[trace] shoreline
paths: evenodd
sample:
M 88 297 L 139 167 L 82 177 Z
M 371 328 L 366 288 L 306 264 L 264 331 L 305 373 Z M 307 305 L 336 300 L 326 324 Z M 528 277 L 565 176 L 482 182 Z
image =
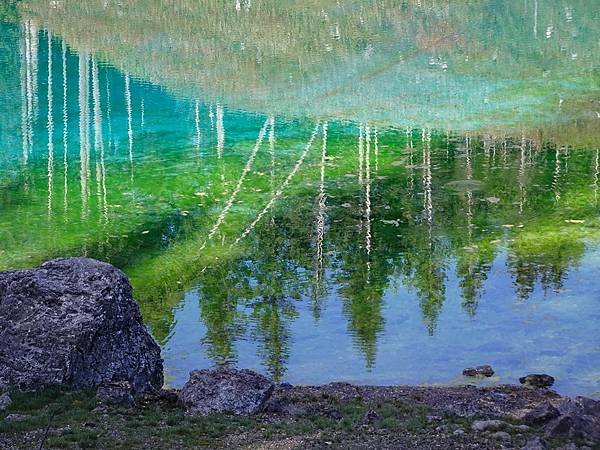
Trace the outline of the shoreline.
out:
M 362 386 L 345 383 L 333 383 L 315 386 L 295 386 L 279 383 L 261 413 L 245 416 L 216 414 L 205 416 L 187 415 L 180 402 L 178 390 L 164 390 L 154 394 L 136 397 L 136 404 L 132 407 L 98 404 L 94 391 L 70 391 L 57 388 L 38 392 L 14 392 L 12 405 L 0 415 L 0 449 L 42 448 L 158 448 L 241 448 L 264 449 L 319 448 L 364 449 L 370 448 L 527 449 L 561 448 L 566 449 L 600 449 L 600 441 L 561 434 L 549 430 L 544 418 L 538 415 L 532 418 L 531 412 L 570 400 L 549 389 L 536 389 L 513 385 L 501 385 L 490 387 L 458 386 Z M 6 414 L 22 414 L 21 420 L 6 422 Z

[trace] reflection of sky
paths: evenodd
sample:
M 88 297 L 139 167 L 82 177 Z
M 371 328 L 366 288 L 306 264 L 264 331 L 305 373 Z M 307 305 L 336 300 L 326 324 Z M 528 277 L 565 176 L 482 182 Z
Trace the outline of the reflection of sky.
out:
M 300 384 L 310 384 L 343 381 L 366 384 L 403 384 L 460 382 L 462 369 L 479 364 L 491 364 L 497 373 L 492 382 L 515 383 L 519 377 L 529 373 L 549 373 L 557 378 L 556 388 L 560 393 L 600 395 L 600 342 L 598 334 L 600 285 L 591 282 L 597 275 L 596 263 L 600 255 L 600 250 L 594 249 L 585 256 L 579 269 L 573 270 L 560 293 L 545 293 L 538 285 L 528 300 L 519 302 L 511 289 L 512 279 L 506 268 L 506 254 L 499 255 L 491 268 L 475 318 L 468 317 L 461 304 L 459 281 L 455 273 L 449 270 L 447 280 L 447 297 L 434 335 L 430 337 L 423 323 L 418 299 L 402 285 L 386 292 L 382 312 L 386 326 L 377 341 L 377 359 L 371 371 L 365 367 L 365 361 L 348 330 L 341 299 L 330 294 L 324 301 L 320 320 L 315 322 L 308 299 L 295 303 L 300 317 L 290 323 L 290 355 L 284 380 Z M 202 343 L 206 328 L 200 321 L 199 299 L 195 293 L 189 293 L 176 315 L 176 324 L 163 352 L 168 381 L 177 387 L 186 382 L 189 370 L 211 366 Z M 258 354 L 257 342 L 243 336 L 236 341 L 237 365 L 266 371 Z

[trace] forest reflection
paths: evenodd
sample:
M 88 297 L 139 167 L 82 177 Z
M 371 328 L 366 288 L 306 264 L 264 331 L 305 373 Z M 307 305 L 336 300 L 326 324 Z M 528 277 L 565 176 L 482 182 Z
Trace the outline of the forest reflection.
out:
M 23 0 L 23 14 L 1 24 L 2 47 L 13 50 L 0 69 L 0 149 L 0 270 L 27 267 L 57 256 L 83 255 L 110 261 L 129 274 L 145 320 L 168 356 L 194 350 L 177 348 L 178 314 L 191 301 L 197 306 L 193 320 L 204 335 L 195 345 L 215 364 L 234 364 L 241 359 L 240 342 L 256 343 L 258 359 L 276 380 L 284 379 L 296 344 L 327 318 L 328 311 L 340 307 L 343 327 L 366 370 L 376 370 L 381 340 L 389 333 L 391 299 L 399 290 L 418 305 L 421 332 L 431 339 L 438 335 L 443 311 L 460 302 L 460 313 L 476 324 L 482 303 L 520 304 L 562 292 L 571 274 L 581 268 L 593 270 L 598 255 L 600 154 L 595 110 L 598 91 L 596 67 L 590 63 L 598 47 L 589 46 L 595 32 L 584 33 L 583 44 L 567 31 L 581 19 L 581 31 L 590 29 L 585 13 L 569 20 L 564 9 L 526 0 L 527 19 L 561 17 L 552 30 L 527 25 L 526 43 L 539 45 L 504 61 L 504 68 L 491 70 L 489 64 L 465 67 L 457 63 L 464 46 L 446 49 L 442 36 L 419 35 L 419 55 L 401 75 L 421 67 L 406 89 L 399 89 L 397 71 L 387 72 L 390 96 L 380 88 L 381 78 L 366 76 L 361 64 L 355 73 L 363 82 L 355 96 L 342 85 L 327 85 L 322 92 L 339 92 L 343 101 L 326 105 L 304 89 L 331 67 L 327 55 L 310 51 L 312 43 L 292 39 L 288 63 L 296 58 L 309 64 L 300 84 L 291 83 L 290 96 L 276 101 L 266 86 L 282 87 L 279 70 L 266 75 L 257 60 L 235 50 L 216 61 L 216 49 L 228 48 L 222 34 L 200 49 L 186 46 L 202 27 L 180 35 L 178 64 L 163 55 L 149 62 L 138 29 L 118 46 L 114 33 L 69 35 L 66 27 L 88 25 L 84 18 L 100 7 L 98 2 L 62 2 L 55 11 Z M 358 29 L 341 39 L 332 60 L 348 63 L 369 45 L 374 24 L 405 23 L 393 14 L 419 18 L 425 28 L 447 24 L 456 12 L 448 2 L 432 1 L 430 15 L 424 14 L 422 2 L 406 2 L 406 11 L 391 1 L 365 13 L 366 31 L 356 24 L 356 10 L 340 18 L 340 31 L 353 24 Z M 481 110 L 487 91 L 475 89 L 518 65 L 520 83 L 491 110 Z M 579 58 L 564 58 L 547 70 L 554 81 L 540 88 L 539 60 L 530 56 L 543 47 L 548 61 L 557 61 L 561 46 L 546 47 L 558 30 Z M 435 75 L 425 81 L 427 91 L 449 86 L 448 96 L 428 99 L 433 109 L 419 102 L 418 78 L 433 67 L 423 55 L 434 48 L 448 57 L 445 70 L 434 57 Z M 226 13 L 222 23 L 246 26 L 262 13 L 240 3 L 243 18 Z M 574 77 L 562 102 L 549 87 L 567 71 Z M 210 63 L 196 80 L 194 56 L 201 50 Z M 314 11 L 308 8 L 300 35 L 308 39 L 312 31 Z M 175 34 L 177 24 L 153 14 L 160 30 Z M 530 116 L 533 97 L 543 120 L 523 120 Z M 278 3 L 267 2 L 276 18 L 286 17 Z M 595 322 L 592 313 L 581 316 L 581 330 Z M 250 35 L 253 49 L 265 49 L 259 35 Z M 493 50 L 484 46 L 473 53 L 482 61 Z M 296 328 L 308 307 L 311 325 L 302 322 L 302 336 Z M 411 30 L 400 29 L 386 37 L 386 44 Z M 512 28 L 500 20 L 497 33 L 507 35 Z M 134 8 L 122 17 L 135 20 L 143 10 Z M 522 319 L 519 311 L 504 312 L 512 320 Z M 108 1 L 106 15 L 120 9 Z M 320 339 L 336 339 L 338 328 Z M 457 113 L 454 99 L 465 97 Z M 476 9 L 473 14 L 480 20 L 486 10 Z M 382 68 L 383 56 L 369 71 Z M 577 1 L 578 12 L 590 7 Z M 540 90 L 524 96 L 535 84 Z M 481 26 L 470 30 L 480 37 Z M 198 2 L 214 8 L 216 2 Z

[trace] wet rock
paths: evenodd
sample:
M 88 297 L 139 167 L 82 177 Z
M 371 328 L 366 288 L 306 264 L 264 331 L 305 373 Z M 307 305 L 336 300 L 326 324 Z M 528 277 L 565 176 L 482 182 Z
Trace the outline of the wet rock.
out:
M 5 410 L 12 404 L 12 400 L 10 396 L 9 395 L 5 393 L 5 394 L 0 395 L 0 412 Z
M 523 450 L 545 450 L 548 448 L 547 445 L 544 440 L 537 436 L 530 439 L 529 439 L 525 445 L 520 449 Z
M 190 378 L 180 392 L 180 399 L 187 409 L 188 414 L 197 415 L 206 415 L 218 413 L 230 413 L 240 415 L 254 414 L 262 411 L 266 403 L 269 399 L 274 389 L 274 384 L 269 378 L 247 369 L 218 368 L 212 369 L 197 370 L 190 373 Z
M 479 432 L 488 431 L 497 431 L 502 430 L 508 428 L 509 424 L 503 421 L 499 420 L 480 420 L 472 422 L 472 429 L 475 431 L 481 431 Z
M 502 431 L 497 431 L 499 432 L 491 433 L 490 437 L 495 440 L 505 442 L 510 442 L 512 438 L 510 434 L 506 432 Z
M 71 258 L 49 261 L 37 269 L 13 271 L 0 273 L 0 378 L 0 385 L 34 388 L 52 385 L 64 385 L 77 388 L 96 387 L 106 382 L 129 381 L 137 393 L 160 388 L 163 382 L 162 362 L 159 347 L 144 326 L 138 306 L 133 299 L 131 286 L 123 273 L 111 265 L 86 258 Z
M 528 412 L 521 417 L 522 421 L 527 424 L 535 426 L 542 425 L 547 423 L 556 418 L 560 416 L 560 412 L 558 409 L 548 402 L 544 402 Z
M 526 376 L 519 378 L 520 383 L 526 386 L 538 388 L 545 388 L 550 387 L 554 384 L 555 380 L 552 376 L 545 374 L 531 374 Z
M 467 377 L 490 377 L 494 375 L 494 369 L 489 365 L 482 365 L 472 368 L 467 368 L 462 371 L 463 375 Z
M 100 404 L 130 407 L 135 406 L 135 401 L 131 384 L 127 381 L 121 382 L 105 383 L 98 388 L 96 398 Z

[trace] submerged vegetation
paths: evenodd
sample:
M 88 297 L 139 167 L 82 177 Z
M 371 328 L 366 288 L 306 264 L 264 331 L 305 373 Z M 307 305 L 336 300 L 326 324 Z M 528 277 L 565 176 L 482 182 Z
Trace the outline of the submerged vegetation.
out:
M 176 12 L 167 15 L 155 1 L 102 2 L 65 0 L 54 4 L 24 0 L 0 6 L 1 73 L 0 81 L 0 270 L 29 267 L 58 256 L 89 256 L 114 263 L 130 277 L 145 320 L 162 347 L 176 385 L 191 362 L 260 364 L 277 380 L 286 379 L 294 366 L 301 378 L 352 376 L 389 382 L 407 374 L 437 383 L 450 350 L 464 359 L 497 358 L 506 369 L 525 364 L 514 348 L 539 356 L 534 366 L 564 371 L 566 389 L 598 391 L 595 285 L 580 282 L 597 268 L 600 232 L 598 190 L 600 175 L 598 13 L 587 1 L 328 1 L 232 1 L 230 10 L 217 1 L 175 1 Z M 325 341 L 337 342 L 334 358 L 323 353 Z M 387 364 L 393 374 L 379 377 L 378 369 Z M 556 346 L 573 350 L 558 359 Z M 535 323 L 533 332 L 522 323 Z

